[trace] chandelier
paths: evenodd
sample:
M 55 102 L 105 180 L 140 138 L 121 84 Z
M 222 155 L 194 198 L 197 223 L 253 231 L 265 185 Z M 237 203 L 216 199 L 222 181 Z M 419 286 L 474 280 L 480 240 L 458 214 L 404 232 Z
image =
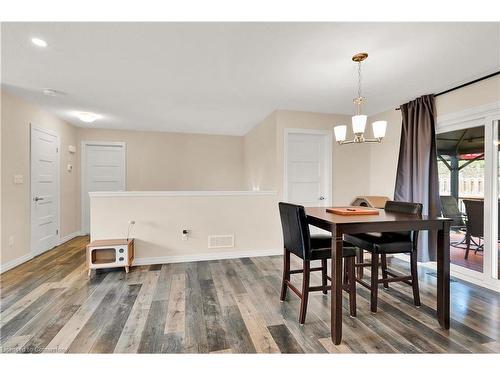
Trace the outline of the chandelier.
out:
M 362 96 L 361 87 L 361 63 L 369 56 L 365 52 L 356 54 L 351 59 L 358 64 L 358 96 L 353 101 L 356 108 L 356 115 L 352 116 L 352 129 L 355 137 L 351 140 L 346 140 L 347 130 L 347 125 L 339 125 L 334 127 L 334 131 L 336 140 L 339 144 L 366 143 L 380 143 L 386 132 L 387 121 L 376 121 L 372 123 L 373 138 L 365 138 L 364 136 L 367 119 L 367 115 L 362 114 L 362 106 L 367 100 Z

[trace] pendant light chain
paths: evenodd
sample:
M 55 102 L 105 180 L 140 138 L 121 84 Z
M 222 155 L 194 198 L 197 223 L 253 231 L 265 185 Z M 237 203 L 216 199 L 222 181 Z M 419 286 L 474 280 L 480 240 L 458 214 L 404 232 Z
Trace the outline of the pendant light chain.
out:
M 361 62 L 358 62 L 358 98 L 360 98 L 362 97 L 361 92 L 361 81 L 362 77 L 361 72 Z
M 356 106 L 356 114 L 359 115 L 361 114 L 361 109 L 363 101 L 362 94 L 361 83 L 362 79 L 361 68 L 361 61 L 359 61 L 358 64 L 358 90 L 357 94 L 358 94 L 356 99 L 354 99 L 354 102 Z

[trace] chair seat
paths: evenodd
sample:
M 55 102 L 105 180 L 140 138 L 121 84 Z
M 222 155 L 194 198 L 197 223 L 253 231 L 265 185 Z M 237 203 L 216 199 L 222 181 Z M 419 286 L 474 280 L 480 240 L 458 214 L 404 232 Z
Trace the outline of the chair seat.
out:
M 325 234 L 319 234 L 315 235 L 311 235 L 311 260 L 327 259 L 331 258 L 331 242 L 332 236 Z M 355 256 L 358 250 L 350 243 L 343 241 L 343 257 L 348 257 Z
M 351 244 L 362 249 L 379 254 L 408 253 L 413 251 L 413 244 L 407 235 L 399 233 L 361 233 L 363 234 L 349 235 L 345 235 L 345 240 Z
M 316 249 L 323 248 L 327 248 L 331 247 L 331 242 L 332 238 L 331 235 L 327 234 L 311 234 L 310 237 L 311 244 L 311 248 Z

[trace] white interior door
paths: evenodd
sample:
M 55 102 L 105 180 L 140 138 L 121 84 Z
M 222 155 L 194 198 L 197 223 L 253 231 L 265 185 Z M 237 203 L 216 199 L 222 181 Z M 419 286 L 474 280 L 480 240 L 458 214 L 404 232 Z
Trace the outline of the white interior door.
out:
M 59 239 L 59 138 L 56 132 L 39 128 L 32 125 L 31 128 L 31 246 L 33 255 L 38 255 L 58 245 Z
M 101 142 L 97 143 L 91 142 L 82 142 L 82 231 L 86 234 L 90 232 L 90 217 L 89 192 L 102 191 L 121 191 L 125 190 L 125 172 L 126 168 L 125 161 L 125 143 L 119 142 Z
M 286 135 L 285 160 L 285 199 L 289 202 L 306 206 L 331 206 L 331 142 L 332 138 L 330 132 L 322 132 L 302 130 L 295 130 L 287 129 Z

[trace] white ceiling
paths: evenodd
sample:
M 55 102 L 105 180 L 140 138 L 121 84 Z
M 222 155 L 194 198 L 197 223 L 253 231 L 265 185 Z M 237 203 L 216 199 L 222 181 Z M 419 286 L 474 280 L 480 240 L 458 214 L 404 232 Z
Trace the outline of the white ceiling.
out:
M 4 89 L 44 107 L 75 125 L 107 128 L 243 135 L 275 109 L 286 109 L 349 114 L 353 112 L 352 98 L 356 95 L 357 66 L 350 59 L 355 52 L 366 51 L 370 55 L 363 67 L 364 94 L 367 98 L 366 113 L 371 114 L 385 110 L 423 94 L 436 92 L 497 70 L 500 66 L 500 23 L 3 23 L 2 28 L 2 84 Z M 71 111 L 92 111 L 104 116 L 91 125 L 82 123 L 72 115 Z M 44 49 L 33 46 L 29 39 L 35 36 L 45 39 L 50 45 Z M 49 98 L 41 93 L 42 88 L 52 88 L 67 94 Z

